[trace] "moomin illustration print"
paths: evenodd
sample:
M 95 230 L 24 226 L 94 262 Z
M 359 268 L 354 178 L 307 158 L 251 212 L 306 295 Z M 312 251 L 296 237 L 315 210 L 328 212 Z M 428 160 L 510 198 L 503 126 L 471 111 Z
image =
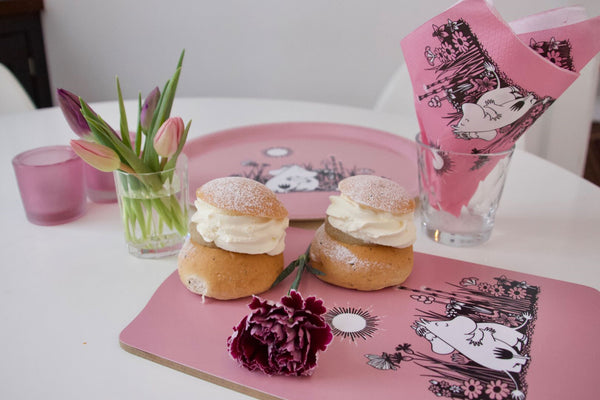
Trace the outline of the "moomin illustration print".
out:
M 495 63 L 465 20 L 461 19 L 454 21 L 449 19 L 446 23 L 432 26 L 432 36 L 435 43 L 426 44 L 424 48 L 424 56 L 432 74 L 432 82 L 425 84 L 417 98 L 419 102 L 425 102 L 429 108 L 439 108 L 446 102 L 452 106 L 453 111 L 444 116 L 456 139 L 469 141 L 482 138 L 482 142 L 473 142 L 472 153 L 486 153 L 508 148 L 520 137 L 555 100 L 548 96 L 542 96 L 514 83 Z M 546 41 L 536 41 L 531 39 L 529 45 L 542 57 L 562 68 L 572 70 L 573 64 L 569 40 L 558 40 L 551 37 Z
M 393 349 L 387 349 L 378 354 L 365 354 L 367 364 L 379 370 L 400 370 L 402 363 L 414 362 L 424 369 L 423 375 L 430 378 L 428 390 L 440 398 L 500 400 L 507 398 L 522 400 L 526 398 L 527 389 L 526 374 L 531 360 L 529 354 L 537 312 L 537 303 L 540 289 L 525 282 L 513 280 L 501 275 L 492 281 L 483 281 L 475 277 L 464 278 L 457 284 L 449 284 L 450 290 L 428 288 L 414 289 L 402 286 L 398 289 L 411 293 L 410 298 L 420 304 L 416 310 L 415 319 L 411 326 L 419 340 L 427 340 L 430 345 L 430 352 L 414 351 L 411 344 L 403 341 Z
M 268 163 L 247 160 L 242 162 L 243 171 L 234 175 L 250 178 L 264 184 L 275 193 L 307 192 L 318 191 L 336 191 L 339 181 L 347 177 L 362 174 L 370 174 L 374 172 L 371 168 L 353 166 L 348 167 L 334 155 L 329 155 L 326 159 L 322 160 L 319 166 L 308 163 L 285 164 L 278 167 L 274 167 Z M 263 149 L 263 154 L 268 157 L 281 158 L 288 156 L 293 153 L 292 149 L 280 146 Z

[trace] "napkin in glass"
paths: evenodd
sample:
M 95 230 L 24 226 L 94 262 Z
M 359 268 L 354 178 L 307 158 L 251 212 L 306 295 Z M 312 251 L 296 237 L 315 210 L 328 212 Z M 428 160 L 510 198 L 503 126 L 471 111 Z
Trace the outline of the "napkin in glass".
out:
M 523 18 L 510 24 L 504 21 L 495 8 L 484 0 L 462 0 L 418 28 L 403 39 L 401 45 L 413 87 L 415 106 L 423 142 L 443 150 L 481 154 L 481 159 L 477 165 L 465 165 L 448 159 L 448 165 L 439 165 L 434 172 L 447 174 L 444 187 L 437 188 L 438 204 L 446 211 L 458 216 L 480 184 L 495 167 L 493 162 L 486 163 L 485 153 L 509 150 L 527 130 L 576 79 L 580 70 L 600 51 L 600 17 L 588 19 L 582 7 L 567 7 L 551 10 Z

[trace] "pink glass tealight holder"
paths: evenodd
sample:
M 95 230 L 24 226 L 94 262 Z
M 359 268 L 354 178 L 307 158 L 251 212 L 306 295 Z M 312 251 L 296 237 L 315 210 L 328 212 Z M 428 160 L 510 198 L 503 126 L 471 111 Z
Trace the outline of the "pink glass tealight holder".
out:
M 117 196 L 113 172 L 104 172 L 97 169 L 84 162 L 83 164 L 85 180 L 86 190 L 89 200 L 95 203 L 117 203 Z
M 28 220 L 32 223 L 39 225 L 57 225 L 72 221 L 81 216 L 86 211 L 86 196 L 84 178 L 83 162 L 72 150 L 69 146 L 58 145 L 37 148 L 22 153 L 14 157 L 12 161 L 25 212 Z

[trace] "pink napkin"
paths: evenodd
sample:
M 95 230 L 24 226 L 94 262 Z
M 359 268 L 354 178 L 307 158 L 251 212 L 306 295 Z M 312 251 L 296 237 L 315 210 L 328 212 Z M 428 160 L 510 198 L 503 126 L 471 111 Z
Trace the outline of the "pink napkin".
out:
M 418 28 L 402 40 L 401 44 L 413 86 L 416 110 L 424 142 L 446 150 L 482 154 L 510 149 L 518 139 L 569 86 L 579 75 L 579 71 L 600 51 L 600 17 L 588 19 L 581 7 L 565 7 L 529 16 L 509 24 L 504 21 L 493 7 L 484 0 L 462 0 Z M 462 206 L 467 204 L 478 185 L 494 167 L 493 163 L 484 163 L 478 166 L 453 164 L 445 180 L 447 188 L 439 188 L 440 204 L 443 209 L 459 216 Z

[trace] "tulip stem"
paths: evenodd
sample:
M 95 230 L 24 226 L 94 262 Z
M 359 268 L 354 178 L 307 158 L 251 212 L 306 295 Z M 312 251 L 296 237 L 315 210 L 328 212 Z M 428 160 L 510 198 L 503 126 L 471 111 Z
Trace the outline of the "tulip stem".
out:
M 163 184 L 158 187 L 151 185 L 144 175 L 130 174 L 123 172 L 117 172 L 119 189 L 122 206 L 122 216 L 126 239 L 130 244 L 148 246 L 160 246 L 177 232 L 177 236 L 184 237 L 187 233 L 187 199 L 180 199 L 176 193 L 182 188 L 178 185 L 186 183 L 173 179 L 173 171 L 166 171 L 161 174 L 168 174 L 169 178 L 156 177 L 158 182 L 164 180 Z M 183 197 L 185 191 L 180 193 Z
M 167 164 L 168 159 L 167 157 L 163 157 L 161 160 L 160 166 L 160 170 L 164 170 L 165 169 L 165 165 Z
M 120 163 L 122 164 L 118 168 L 124 172 L 131 174 L 135 174 L 135 171 L 125 164 L 124 163 Z

